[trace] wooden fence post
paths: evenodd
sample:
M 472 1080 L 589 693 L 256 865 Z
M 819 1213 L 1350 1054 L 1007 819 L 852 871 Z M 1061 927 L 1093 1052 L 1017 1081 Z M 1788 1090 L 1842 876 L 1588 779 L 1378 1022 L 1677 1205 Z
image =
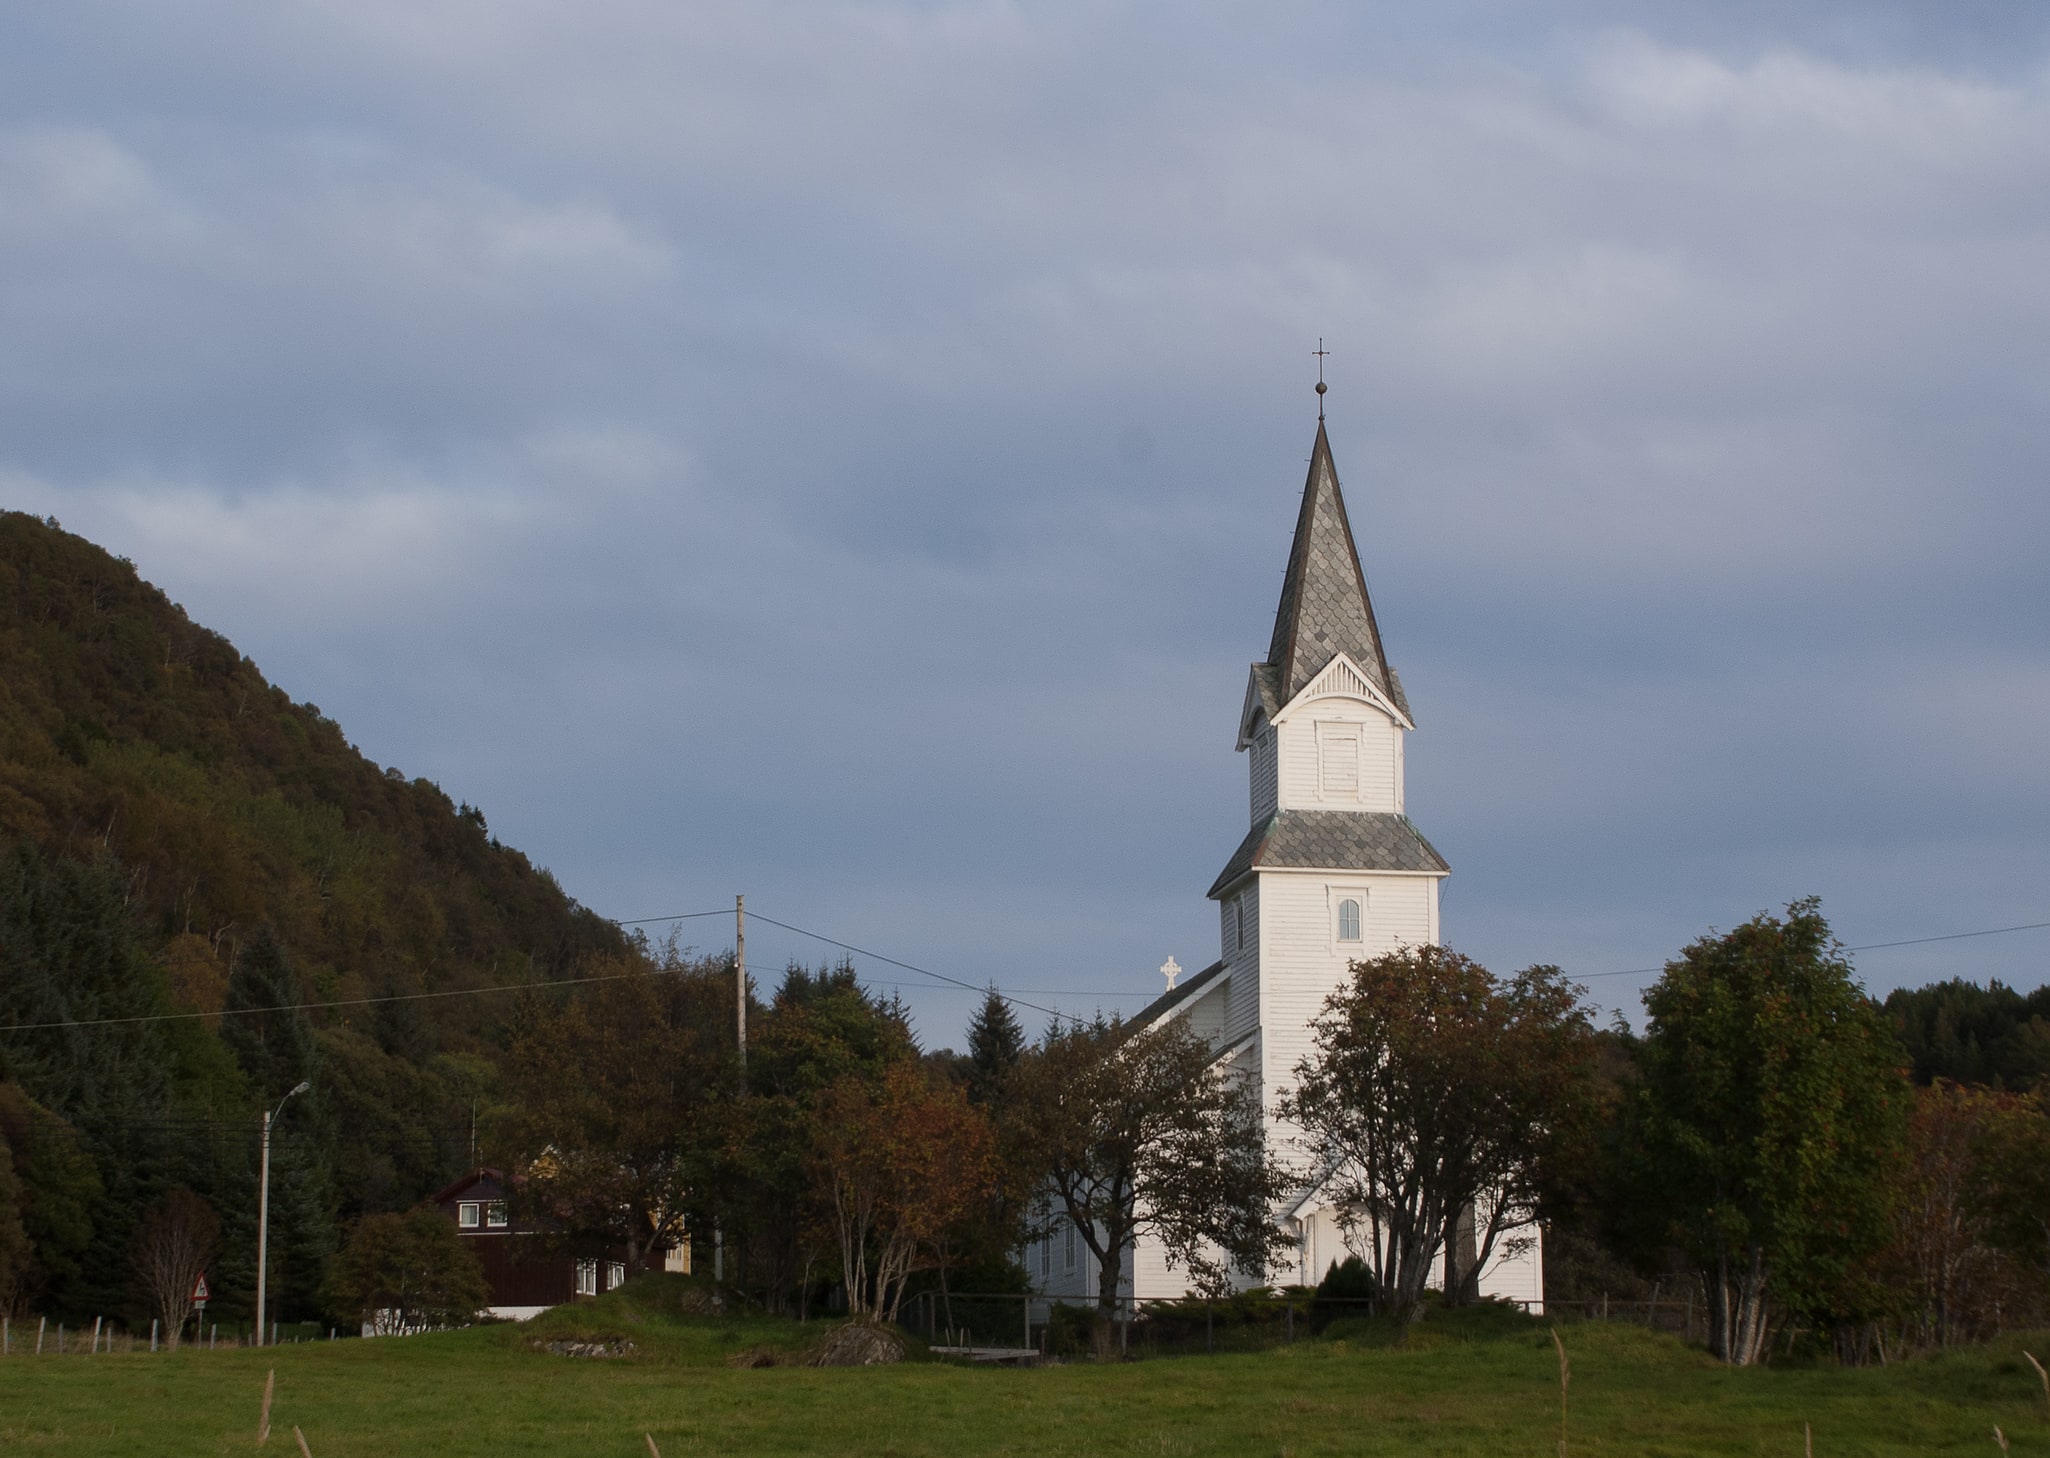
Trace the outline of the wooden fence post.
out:
M 39 1357 L 42 1353 L 45 1333 L 47 1322 L 47 1317 L 39 1317 L 37 1332 L 37 1336 L 35 1352 Z

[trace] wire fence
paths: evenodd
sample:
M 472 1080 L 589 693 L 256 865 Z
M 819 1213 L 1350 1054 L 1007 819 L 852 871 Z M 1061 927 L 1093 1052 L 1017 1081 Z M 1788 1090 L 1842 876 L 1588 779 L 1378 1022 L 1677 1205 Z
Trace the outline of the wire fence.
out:
M 1120 1297 L 1105 1305 L 1090 1297 L 925 1293 L 916 1296 L 902 1313 L 902 1323 L 940 1352 L 987 1361 L 1023 1361 L 1092 1356 L 1137 1359 L 1207 1353 L 1261 1351 L 1309 1338 L 1363 1335 L 1389 1324 L 1371 1299 L 1321 1297 L 1312 1292 L 1249 1292 L 1227 1297 L 1148 1300 Z
M 1059 1358 L 1112 1357 L 1127 1359 L 1266 1350 L 1306 1339 L 1390 1340 L 1398 1334 L 1396 1323 L 1370 1298 L 1327 1297 L 1308 1291 L 1253 1291 L 1226 1297 L 1151 1301 L 1122 1296 L 1105 1305 L 1093 1298 L 1019 1294 L 951 1294 L 930 1290 L 913 1297 L 902 1313 L 902 1324 L 941 1353 L 992 1362 L 1026 1362 Z M 1695 1340 L 1705 1334 L 1705 1315 L 1694 1300 L 1603 1299 L 1593 1300 L 1489 1303 L 1495 1311 L 1576 1320 L 1623 1321 Z
M 146 1329 L 132 1328 L 101 1318 L 88 1325 L 43 1318 L 18 1319 L 0 1316 L 0 1358 L 72 1356 L 168 1352 L 175 1350 L 232 1350 L 253 1345 L 254 1331 L 247 1323 L 186 1323 L 176 1339 L 155 1320 Z M 271 1323 L 268 1346 L 339 1339 L 340 1328 L 311 1323 Z

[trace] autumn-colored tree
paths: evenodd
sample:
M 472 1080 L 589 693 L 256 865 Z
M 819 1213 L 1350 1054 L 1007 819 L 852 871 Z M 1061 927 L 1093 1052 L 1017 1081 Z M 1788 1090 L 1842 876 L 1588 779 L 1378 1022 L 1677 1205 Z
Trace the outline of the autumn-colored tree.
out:
M 825 1091 L 814 1113 L 814 1166 L 832 1211 L 850 1313 L 894 1321 L 906 1282 L 920 1256 L 941 1244 L 953 1228 L 976 1215 L 997 1177 L 994 1135 L 985 1117 L 954 1088 L 930 1082 L 917 1063 L 907 1060 L 890 1065 L 877 1082 L 846 1074 Z
M 1440 946 L 1418 946 L 1352 965 L 1348 982 L 1329 997 L 1312 1027 L 1313 1053 L 1296 1067 L 1297 1086 L 1280 1100 L 1281 1116 L 1297 1125 L 1312 1168 L 1328 1171 L 1326 1187 L 1343 1213 L 1366 1268 L 1393 1312 L 1413 1316 L 1442 1251 L 1447 1254 L 1445 1287 L 1454 1301 L 1475 1295 L 1478 1273 L 1506 1237 L 1536 1221 L 1541 1194 L 1562 1150 L 1577 1148 L 1597 1104 L 1597 1038 L 1575 987 L 1554 967 L 1533 967 L 1504 982 L 1476 962 Z
M 1099 1343 L 1107 1343 L 1127 1251 L 1142 1233 L 1158 1238 L 1171 1266 L 1184 1267 L 1201 1290 L 1226 1290 L 1234 1273 L 1260 1280 L 1285 1238 L 1269 1215 L 1286 1182 L 1269 1158 L 1256 1097 L 1247 1081 L 1218 1064 L 1208 1041 L 1178 1018 L 1149 1029 L 1100 1015 L 1091 1023 L 1052 1027 L 1019 1066 L 1012 1114 L 1057 1216 L 1071 1223 L 1098 1266 Z
M 702 1203 L 714 1178 L 737 1078 L 730 1018 L 730 973 L 717 963 L 675 965 L 658 972 L 641 956 L 629 955 L 588 964 L 584 985 L 559 1006 L 531 1008 L 510 1052 L 509 1084 L 516 1102 L 505 1118 L 501 1136 L 514 1153 L 516 1201 L 569 1236 L 588 1236 L 625 1246 L 630 1273 L 645 1269 L 652 1255 L 684 1238 L 694 1202 Z
M 1642 1078 L 1636 1115 L 1641 1131 L 1640 1200 L 1665 1212 L 1669 1237 L 1699 1263 L 1708 1292 L 1712 1350 L 1737 1366 L 1760 1360 L 1777 1313 L 1828 1322 L 1867 1317 L 1865 1297 L 1853 1289 L 1890 1232 L 1908 1096 L 1902 1049 L 1881 1015 L 1859 988 L 1813 898 L 1790 904 L 1784 919 L 1762 914 L 1725 935 L 1701 938 L 1670 963 L 1644 1000 L 1650 1017 L 1641 1048 Z
M 1906 1127 L 1906 1155 L 1899 1167 L 1901 1182 L 1894 1214 L 1894 1236 L 1873 1275 L 1895 1295 L 1899 1323 L 1897 1346 L 1942 1347 L 1990 1338 L 2004 1320 L 2026 1313 L 2034 1302 L 2027 1260 L 2017 1260 L 1996 1236 L 2013 1234 L 2016 1217 L 2035 1218 L 2022 1191 L 2005 1189 L 2017 1132 L 2028 1128 L 2031 1101 L 2012 1095 L 1940 1081 L 1916 1091 Z
M 478 1257 L 445 1214 L 429 1205 L 403 1213 L 378 1213 L 360 1219 L 330 1267 L 325 1289 L 328 1306 L 339 1317 L 365 1325 L 378 1334 L 394 1334 L 469 1323 L 491 1298 Z

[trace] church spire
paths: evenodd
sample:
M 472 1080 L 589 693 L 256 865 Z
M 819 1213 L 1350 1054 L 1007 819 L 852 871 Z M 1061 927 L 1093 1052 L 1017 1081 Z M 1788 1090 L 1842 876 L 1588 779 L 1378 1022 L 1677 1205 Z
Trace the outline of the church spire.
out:
M 1266 664 L 1280 702 L 1287 703 L 1340 652 L 1346 653 L 1395 703 L 1403 699 L 1388 667 L 1341 493 L 1322 415 L 1322 383 L 1320 379 L 1318 429 Z

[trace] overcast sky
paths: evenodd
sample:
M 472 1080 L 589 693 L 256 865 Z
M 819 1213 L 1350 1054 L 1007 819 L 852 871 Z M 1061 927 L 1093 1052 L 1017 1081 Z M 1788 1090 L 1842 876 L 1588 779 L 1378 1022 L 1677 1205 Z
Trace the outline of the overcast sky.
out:
M 679 4 L 672 0 L 65 0 L 0 19 L 0 496 L 114 549 L 382 763 L 434 779 L 601 913 L 625 919 L 731 905 L 1069 1012 L 1138 1005 L 1168 954 L 1195 968 L 1217 954 L 1208 884 L 1246 829 L 1245 761 L 1232 748 L 1246 665 L 1265 652 L 1314 425 L 1315 342 L 1328 341 L 1330 432 L 1388 651 L 1413 704 L 1408 810 L 1450 861 L 1445 939 L 1501 969 L 1557 961 L 1616 1007 L 1684 942 L 1811 892 L 1853 946 L 2050 920 L 2050 9 L 2038 1 L 1826 4 Z M 1875 990 L 1954 974 L 2037 986 L 2050 964 L 2050 931 L 1858 953 Z M 861 958 L 877 982 L 902 982 L 928 1044 L 956 1043 L 972 998 Z M 833 950 L 756 920 L 749 961 L 766 969 Z M 731 929 L 706 918 L 688 938 L 720 948 Z

